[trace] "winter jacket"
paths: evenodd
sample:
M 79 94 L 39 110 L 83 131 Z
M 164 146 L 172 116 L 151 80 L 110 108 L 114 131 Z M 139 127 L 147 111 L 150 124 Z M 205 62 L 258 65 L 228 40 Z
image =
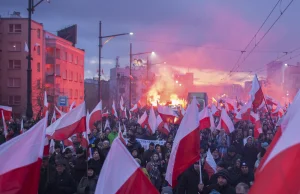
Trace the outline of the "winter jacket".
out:
M 97 176 L 89 177 L 84 176 L 80 181 L 77 188 L 77 194 L 94 194 L 96 189 L 98 178 Z
M 236 194 L 235 189 L 229 185 L 223 186 L 221 186 L 217 184 L 212 184 L 214 185 L 209 185 L 209 186 L 204 188 L 202 192 L 199 193 L 204 194 L 211 194 L 212 191 L 219 192 L 221 194 Z
M 255 163 L 257 158 L 258 152 L 257 148 L 253 146 L 248 146 L 247 143 L 243 150 L 243 162 L 244 160 L 247 164 L 250 170 L 252 169 L 253 171 Z
M 74 180 L 70 174 L 65 171 L 60 175 L 56 172 L 56 174 L 52 177 L 50 179 L 49 184 L 47 188 L 47 194 L 72 194 L 76 192 L 76 184 Z
M 88 165 L 91 166 L 93 166 L 95 175 L 99 175 L 100 173 L 104 162 L 100 159 L 98 160 L 91 159 L 88 161 Z
M 248 174 L 241 174 L 238 179 L 238 182 L 242 182 L 247 184 L 249 187 L 253 184 L 254 180 L 254 174 L 251 172 L 246 173 Z
M 81 179 L 85 174 L 87 170 L 87 163 L 84 158 L 78 158 L 75 162 L 73 170 L 73 176 L 77 184 L 78 183 Z

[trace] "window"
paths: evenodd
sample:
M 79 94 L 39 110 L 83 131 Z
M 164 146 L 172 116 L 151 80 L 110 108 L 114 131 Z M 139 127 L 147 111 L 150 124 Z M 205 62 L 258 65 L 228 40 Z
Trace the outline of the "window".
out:
M 62 59 L 60 58 L 61 56 L 61 55 L 60 51 L 61 53 L 60 49 L 56 49 L 56 59 Z
M 60 76 L 60 64 L 56 64 L 55 69 L 55 74 L 56 76 Z
M 21 42 L 9 42 L 8 49 L 10 51 L 20 52 L 21 50 Z
M 9 24 L 9 33 L 21 33 L 22 31 L 22 29 L 21 24 Z
M 41 80 L 39 78 L 37 81 L 37 88 L 40 89 L 41 87 Z
M 41 67 L 40 63 L 37 63 L 37 72 L 40 72 L 42 70 L 40 69 Z
M 78 56 L 76 56 L 75 59 L 75 63 L 77 66 L 78 62 Z
M 9 69 L 21 69 L 21 60 L 9 60 Z
M 80 83 L 82 83 L 82 75 L 80 73 L 79 78 Z
M 9 105 L 20 105 L 21 103 L 21 96 L 17 95 L 13 96 L 9 96 Z
M 78 79 L 78 73 L 76 73 L 75 80 L 77 83 Z
M 66 57 L 68 56 L 66 51 L 64 54 L 64 60 L 66 60 L 66 62 L 68 58 Z
M 73 73 L 74 72 L 70 71 L 69 80 L 72 81 L 73 79 Z
M 40 45 L 38 45 L 37 48 L 37 53 L 39 56 L 41 51 L 40 50 Z
M 37 36 L 40 40 L 41 34 L 41 30 L 39 29 L 37 29 Z
M 69 97 L 72 98 L 73 94 L 73 92 L 71 88 L 69 91 Z
M 78 98 L 78 90 L 75 90 L 75 93 L 74 98 Z
M 70 54 L 69 57 L 69 62 L 71 62 L 72 64 L 73 60 L 73 54 Z
M 21 85 L 21 79 L 19 78 L 8 78 L 8 87 L 20 87 Z
M 63 79 L 67 79 L 67 70 L 65 70 L 63 75 Z

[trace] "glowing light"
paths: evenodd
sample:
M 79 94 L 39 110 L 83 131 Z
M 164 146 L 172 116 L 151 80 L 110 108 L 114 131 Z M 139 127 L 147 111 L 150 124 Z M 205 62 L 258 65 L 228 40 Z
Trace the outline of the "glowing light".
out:
M 129 35 L 133 35 L 135 33 L 131 32 L 130 31 Z
M 182 86 L 182 84 L 179 84 L 179 86 Z
M 288 64 L 284 64 L 286 68 L 288 65 Z
M 178 83 L 178 80 L 174 81 L 177 83 Z
M 150 53 L 153 55 L 157 54 L 153 51 Z

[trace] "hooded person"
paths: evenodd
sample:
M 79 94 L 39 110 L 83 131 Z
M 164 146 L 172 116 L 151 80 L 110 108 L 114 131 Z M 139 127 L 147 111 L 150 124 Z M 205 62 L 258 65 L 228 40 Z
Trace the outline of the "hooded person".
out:
M 221 170 L 225 169 L 226 167 L 225 163 L 223 161 L 219 161 L 217 164 L 217 166 L 216 171 L 219 172 Z M 210 178 L 209 182 L 208 183 L 209 185 L 214 184 L 218 183 L 217 182 L 217 177 L 218 179 L 217 174 L 213 174 Z
M 235 165 L 235 163 L 237 159 L 241 159 L 241 157 L 238 153 L 237 155 L 236 147 L 232 145 L 228 148 L 227 153 L 227 155 L 225 156 L 223 160 L 225 163 L 226 167 L 228 170 L 234 167 Z
M 247 137 L 246 143 L 244 148 L 243 149 L 243 154 L 242 156 L 245 163 L 247 163 L 248 167 L 249 167 L 251 171 L 252 169 L 253 171 L 254 167 L 257 157 L 258 153 L 258 149 L 254 146 L 253 139 L 252 137 Z
M 87 169 L 87 171 L 86 176 L 82 177 L 82 178 L 79 183 L 77 189 L 77 194 L 94 194 L 97 184 L 98 177 L 95 173 L 96 166 L 90 165 L 89 165 Z
M 250 171 L 248 164 L 246 162 L 242 162 L 241 165 L 241 173 L 239 179 L 238 177 L 238 182 L 241 182 L 246 183 L 249 187 L 253 184 L 254 180 L 254 175 L 252 171 Z
M 75 163 L 73 169 L 73 176 L 77 184 L 79 182 L 84 175 L 85 175 L 87 166 L 86 157 L 85 151 L 81 148 L 78 148 L 76 151 L 76 157 Z
M 229 172 L 227 170 L 223 169 L 216 173 L 217 177 L 217 183 L 215 184 L 209 185 L 208 187 L 204 187 L 204 185 L 199 185 L 199 189 L 201 194 L 213 194 L 211 193 L 218 194 L 236 194 L 235 189 L 229 184 L 231 184 L 231 180 Z

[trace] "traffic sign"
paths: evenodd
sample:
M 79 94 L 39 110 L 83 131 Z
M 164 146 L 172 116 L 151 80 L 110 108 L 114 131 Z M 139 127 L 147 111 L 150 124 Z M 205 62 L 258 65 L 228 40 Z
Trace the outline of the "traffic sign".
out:
M 68 97 L 66 96 L 59 96 L 58 99 L 58 106 L 65 107 L 69 106 L 68 105 Z

